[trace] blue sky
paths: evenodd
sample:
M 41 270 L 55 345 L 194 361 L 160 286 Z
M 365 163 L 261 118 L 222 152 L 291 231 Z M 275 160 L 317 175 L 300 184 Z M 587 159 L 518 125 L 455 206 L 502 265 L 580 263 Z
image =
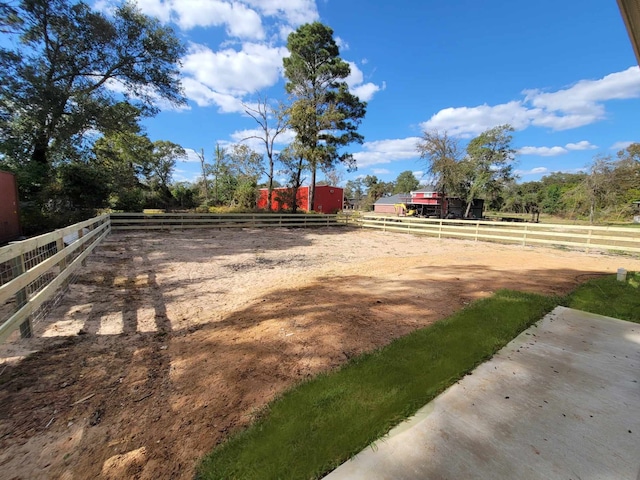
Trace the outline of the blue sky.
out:
M 194 180 L 200 168 L 194 151 L 203 148 L 210 162 L 215 144 L 229 145 L 249 136 L 258 125 L 244 113 L 242 103 L 252 104 L 260 94 L 276 101 L 285 99 L 281 57 L 287 55 L 286 35 L 301 24 L 318 20 L 330 26 L 341 48 L 341 56 L 353 66 L 349 81 L 352 91 L 368 102 L 367 115 L 360 128 L 366 143 L 348 147 L 359 163 L 357 172 L 344 174 L 344 181 L 372 173 L 385 181 L 394 180 L 401 171 L 412 170 L 420 177 L 425 168 L 415 151 L 415 144 L 425 129 L 447 131 L 464 142 L 488 128 L 508 122 L 515 127 L 514 147 L 518 149 L 517 168 L 521 181 L 535 180 L 552 171 L 573 172 L 585 167 L 596 154 L 610 155 L 632 142 L 640 141 L 640 71 L 615 0 L 537 0 L 533 2 L 486 0 L 422 1 L 330 0 L 138 0 L 142 11 L 172 24 L 189 49 L 181 67 L 188 107 L 176 110 L 166 106 L 157 117 L 143 121 L 151 140 L 170 140 L 190 150 L 190 161 L 178 161 L 174 180 Z M 96 6 L 107 9 L 112 0 L 100 0 Z

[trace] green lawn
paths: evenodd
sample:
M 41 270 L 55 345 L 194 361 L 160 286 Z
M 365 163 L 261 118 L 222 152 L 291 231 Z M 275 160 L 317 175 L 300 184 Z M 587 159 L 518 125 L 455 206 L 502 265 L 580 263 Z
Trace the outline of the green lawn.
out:
M 585 283 L 567 297 L 563 304 L 571 308 L 634 322 L 640 323 L 640 272 L 628 272 L 626 282 L 617 281 L 616 274 L 591 280 Z
M 203 460 L 198 470 L 198 479 L 308 479 L 321 477 L 389 431 L 392 427 L 411 415 L 460 378 L 484 361 L 559 304 L 599 314 L 640 322 L 640 273 L 629 273 L 627 282 L 618 282 L 615 275 L 591 280 L 563 299 L 503 290 L 490 298 L 481 300 L 442 321 L 398 339 L 386 347 L 354 359 L 341 369 L 317 377 L 289 391 L 270 405 L 256 423 L 217 448 Z
M 522 331 L 556 306 L 560 299 L 504 290 L 497 292 L 493 297 L 476 302 L 451 317 L 401 338 L 382 349 L 355 359 L 341 369 L 318 377 L 293 389 L 274 402 L 254 425 L 213 451 L 201 464 L 198 478 L 207 479 L 298 479 L 318 478 L 364 448 L 395 425 L 412 414 L 457 380 L 490 357 Z

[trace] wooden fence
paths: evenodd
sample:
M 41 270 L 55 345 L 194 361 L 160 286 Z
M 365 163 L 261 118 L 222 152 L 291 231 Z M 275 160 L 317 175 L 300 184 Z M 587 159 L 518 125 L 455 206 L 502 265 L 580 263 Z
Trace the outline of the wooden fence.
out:
M 524 245 L 540 245 L 561 246 L 579 249 L 615 251 L 629 253 L 640 253 L 640 229 L 634 228 L 525 223 L 498 222 L 467 220 L 428 219 L 405 217 L 386 217 L 366 215 L 357 220 L 361 227 L 389 231 L 434 236 L 438 238 L 458 238 Z
M 32 336 L 34 324 L 42 318 L 71 281 L 86 258 L 111 230 L 166 230 L 200 228 L 242 228 L 342 226 L 348 223 L 348 219 L 340 218 L 336 215 L 309 215 L 305 214 L 289 215 L 256 214 L 161 214 L 116 213 L 109 215 L 104 215 L 24 241 L 14 242 L 0 249 L 0 343 L 5 340 L 19 327 L 22 337 Z
M 345 225 L 345 222 L 338 218 L 338 215 L 278 214 L 178 214 L 113 213 L 110 218 L 113 231 L 126 230 L 175 230 L 201 228 L 253 228 L 276 227 L 308 227 Z
M 354 225 L 386 231 L 426 235 L 442 238 L 458 238 L 516 244 L 561 246 L 587 250 L 604 250 L 640 254 L 640 229 L 617 227 L 606 227 L 477 221 L 447 220 L 398 217 L 331 215 L 218 214 L 146 214 L 116 213 L 97 217 L 35 238 L 12 243 L 0 249 L 0 343 L 19 328 L 23 337 L 31 336 L 34 322 L 46 315 L 48 307 L 59 297 L 90 253 L 112 230 L 170 230 L 200 228 L 314 227 Z
M 33 325 L 45 312 L 46 308 L 72 278 L 85 259 L 110 231 L 109 215 L 102 215 L 74 225 L 23 241 L 13 242 L 0 249 L 0 343 L 19 327 L 23 337 L 32 336 Z

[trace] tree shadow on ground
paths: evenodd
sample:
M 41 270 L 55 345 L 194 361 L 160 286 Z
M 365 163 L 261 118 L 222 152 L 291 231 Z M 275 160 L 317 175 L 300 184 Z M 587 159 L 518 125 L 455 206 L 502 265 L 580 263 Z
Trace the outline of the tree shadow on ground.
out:
M 476 265 L 429 268 L 417 267 L 402 272 L 402 279 L 393 273 L 318 278 L 304 287 L 275 290 L 221 320 L 188 328 L 171 329 L 172 318 L 167 317 L 167 297 L 171 295 L 171 285 L 156 285 L 154 276 L 148 274 L 146 287 L 154 293 L 140 297 L 135 293 L 139 272 L 133 270 L 122 286 L 114 291 L 110 309 L 100 315 L 120 314 L 127 328 L 119 335 L 96 335 L 95 313 L 82 335 L 28 357 L 16 366 L 8 366 L 0 377 L 0 462 L 7 471 L 22 476 L 45 475 L 55 477 L 63 474 L 96 478 L 191 478 L 197 460 L 232 432 L 248 424 L 266 404 L 292 385 L 341 365 L 357 355 L 384 346 L 396 338 L 444 318 L 465 305 L 500 288 L 516 288 L 548 294 L 565 294 L 586 277 L 600 273 L 587 269 L 518 269 L 508 272 Z M 153 308 L 156 324 L 155 332 L 140 332 L 139 310 Z M 26 465 L 21 458 L 30 453 L 32 462 Z

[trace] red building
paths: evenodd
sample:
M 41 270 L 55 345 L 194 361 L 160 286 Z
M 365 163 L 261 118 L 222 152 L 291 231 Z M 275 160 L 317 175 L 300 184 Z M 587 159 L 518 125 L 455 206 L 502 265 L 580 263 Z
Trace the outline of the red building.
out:
M 0 244 L 10 241 L 15 240 L 19 237 L 21 232 L 19 220 L 19 209 L 17 187 L 15 176 L 8 172 L 0 171 Z
M 381 198 L 374 203 L 374 211 L 377 213 L 399 213 L 398 205 L 404 205 L 407 209 L 414 210 L 418 216 L 440 218 L 444 217 L 455 218 L 463 218 L 466 211 L 466 202 L 459 198 L 447 197 L 443 198 L 441 193 L 437 191 L 435 187 L 428 186 L 420 190 L 413 191 L 408 194 L 399 194 L 388 197 Z M 472 218 L 482 218 L 484 201 L 480 199 L 475 199 L 472 204 L 469 215 Z
M 344 200 L 342 188 L 338 187 L 323 185 L 317 185 L 315 188 L 315 200 L 313 209 L 309 209 L 310 201 L 310 186 L 303 186 L 299 188 L 296 196 L 297 202 L 298 210 L 310 211 L 311 210 L 318 212 L 329 214 L 333 214 L 342 210 Z M 291 200 L 292 191 L 288 188 L 277 188 L 273 190 L 271 211 L 276 211 L 291 210 Z M 267 203 L 268 189 L 262 188 L 257 203 L 258 208 L 263 209 L 267 209 Z

